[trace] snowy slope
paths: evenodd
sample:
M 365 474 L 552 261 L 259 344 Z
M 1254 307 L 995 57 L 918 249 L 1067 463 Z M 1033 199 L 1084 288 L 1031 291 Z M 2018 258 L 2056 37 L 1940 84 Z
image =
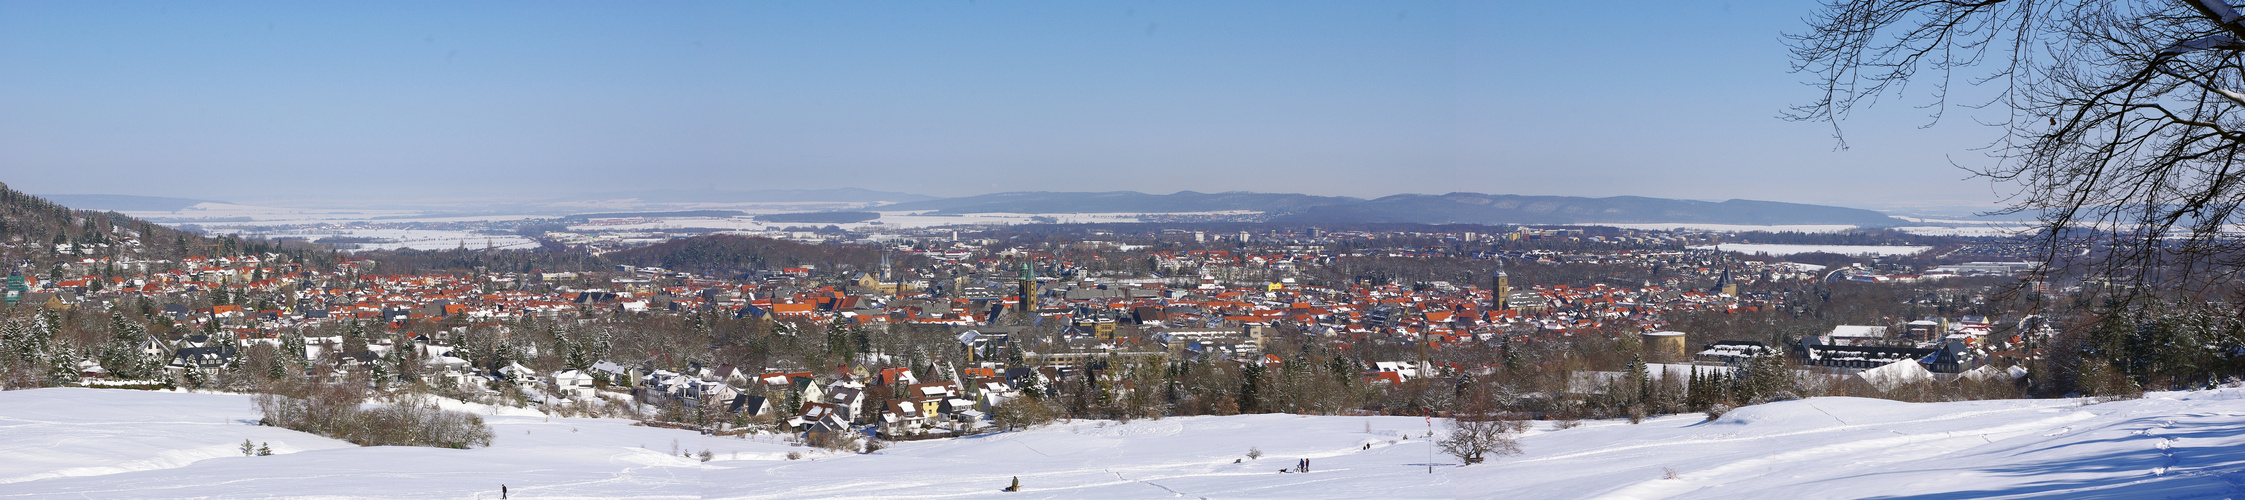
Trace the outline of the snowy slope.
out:
M 1097 421 L 1062 423 L 1028 431 L 962 439 L 902 443 L 877 455 L 848 456 L 814 462 L 726 463 L 706 474 L 714 496 L 759 498 L 852 497 L 919 498 L 973 496 L 1008 498 L 1456 498 L 1445 464 L 1429 475 L 1425 419 L 1414 417 L 1313 417 L 1267 414 L 1223 417 L 1179 417 L 1122 424 Z M 1311 475 L 1279 473 L 1303 458 L 1311 459 Z M 1025 489 L 1020 493 L 999 493 L 1017 475 Z M 1252 447 L 1265 453 L 1260 459 L 1244 459 Z M 1454 460 L 1436 454 L 1434 463 L 1451 464 Z
M 518 410 L 484 415 L 496 432 L 494 447 L 471 450 L 397 447 L 358 447 L 332 439 L 253 424 L 258 417 L 248 396 L 84 389 L 45 389 L 0 392 L 0 475 L 0 497 L 159 498 L 205 497 L 224 498 L 279 496 L 346 498 L 497 497 L 499 484 L 508 483 L 518 496 L 563 494 L 584 497 L 699 497 L 698 461 L 667 454 L 672 439 L 689 445 L 702 438 L 694 432 L 631 426 L 615 420 L 543 418 Z M 243 439 L 271 443 L 275 456 L 243 457 L 237 448 Z
M 317 498 L 495 498 L 502 482 L 519 498 L 951 498 L 1984 498 L 2225 498 L 2245 496 L 2245 389 L 2156 394 L 2142 400 L 2087 404 L 2079 400 L 2022 400 L 1919 404 L 1852 398 L 1820 398 L 1741 408 L 1711 423 L 1696 415 L 1655 418 L 1638 425 L 1604 420 L 1561 431 L 1544 422 L 1522 439 L 1525 454 L 1465 468 L 1438 454 L 1430 475 L 1425 420 L 1413 417 L 1343 417 L 1276 415 L 1172 418 L 1125 423 L 1082 421 L 972 438 L 905 442 L 873 455 L 811 454 L 801 461 L 784 458 L 796 448 L 767 437 L 747 440 L 636 426 L 619 420 L 547 418 L 524 410 L 472 407 L 492 422 L 498 437 L 492 447 L 469 450 L 353 446 L 325 438 L 255 425 L 247 396 L 80 389 L 45 389 L 0 394 L 0 498 L 312 497 Z M 243 458 L 235 447 L 244 439 L 271 443 L 276 456 Z M 1278 473 L 1302 458 L 1311 458 L 1311 474 Z M 670 452 L 710 450 L 716 459 L 705 463 Z M 1025 492 L 998 492 L 1018 475 Z M 1252 446 L 1265 456 L 1234 464 Z

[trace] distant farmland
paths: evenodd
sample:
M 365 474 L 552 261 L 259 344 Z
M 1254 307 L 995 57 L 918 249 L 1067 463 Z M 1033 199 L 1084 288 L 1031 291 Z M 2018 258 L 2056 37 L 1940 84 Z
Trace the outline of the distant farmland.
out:
M 873 212 L 807 212 L 803 213 L 769 214 L 754 216 L 757 221 L 788 223 L 821 223 L 832 224 L 866 222 L 880 218 L 880 214 Z

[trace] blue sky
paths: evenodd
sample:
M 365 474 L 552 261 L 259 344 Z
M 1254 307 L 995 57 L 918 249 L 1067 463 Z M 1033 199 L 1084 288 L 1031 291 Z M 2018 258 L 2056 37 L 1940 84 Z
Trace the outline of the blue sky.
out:
M 1835 151 L 1828 126 L 1774 119 L 1786 105 L 1812 97 L 1787 67 L 1780 35 L 1811 13 L 1807 2 L 979 2 L 240 3 L 228 2 L 0 2 L 0 181 L 29 192 L 130 194 L 230 199 L 535 198 L 640 189 L 748 190 L 853 187 L 953 196 L 1012 190 L 1263 191 L 1358 196 L 1452 192 L 1775 200 L 1878 208 L 1987 204 L 2003 191 L 1950 165 L 1979 162 L 1975 147 L 1997 132 L 1957 118 L 1924 130 L 1926 110 L 1888 103 L 1847 122 L 1851 150 Z

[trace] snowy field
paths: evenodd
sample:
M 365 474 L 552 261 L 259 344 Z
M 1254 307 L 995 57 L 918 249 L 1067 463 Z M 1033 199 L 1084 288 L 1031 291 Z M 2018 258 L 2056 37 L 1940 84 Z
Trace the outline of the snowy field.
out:
M 1665 231 L 1699 231 L 1732 232 L 1759 231 L 1772 232 L 1831 233 L 1843 232 L 1858 229 L 1856 225 L 1757 225 L 1701 223 L 1585 223 L 1567 225 L 1571 226 L 1594 227 L 1602 226 L 1629 229 Z
M 569 231 L 631 239 L 633 234 L 672 233 L 682 231 L 717 231 L 765 235 L 787 228 L 837 226 L 845 230 L 875 232 L 946 226 L 1030 225 L 1044 218 L 1063 223 L 1138 223 L 1141 213 L 1024 214 L 1020 213 L 990 213 L 928 216 L 928 212 L 885 211 L 877 220 L 852 223 L 766 222 L 753 219 L 756 215 L 862 209 L 866 203 L 811 202 L 799 203 L 645 203 L 634 200 L 598 200 L 590 202 L 544 204 L 373 209 L 278 207 L 205 202 L 175 211 L 132 211 L 125 214 L 172 226 L 193 225 L 213 234 L 234 234 L 272 238 L 299 237 L 316 240 L 327 237 L 369 238 L 373 241 L 357 243 L 356 250 L 404 249 L 443 250 L 458 248 L 528 249 L 538 247 L 538 241 L 512 234 L 485 234 L 474 229 L 476 222 L 506 222 L 594 212 L 630 213 L 699 210 L 732 210 L 746 215 L 717 217 L 609 217 L 597 222 L 572 225 Z M 472 223 L 464 228 L 411 229 L 348 227 L 358 222 L 384 224 L 435 223 Z M 1248 211 L 1162 213 L 1157 215 L 1231 217 L 1256 214 Z M 460 213 L 500 209 L 516 211 L 464 215 Z M 667 234 L 644 241 L 651 244 L 673 236 Z
M 525 410 L 476 407 L 497 431 L 494 446 L 469 450 L 352 446 L 334 440 L 256 425 L 248 396 L 83 389 L 41 389 L 0 394 L 0 498 L 496 498 L 502 482 L 516 498 L 2065 498 L 2230 498 L 2245 496 L 2245 389 L 2153 394 L 2145 399 L 2096 404 L 2078 400 L 2019 400 L 1918 404 L 1854 398 L 1818 398 L 1742 408 L 1710 423 L 1697 415 L 1658 417 L 1641 424 L 1599 420 L 1561 431 L 1542 421 L 1521 440 L 1525 454 L 1465 468 L 1439 454 L 1429 463 L 1425 419 L 1267 415 L 1173 418 L 1125 423 L 1082 421 L 972 438 L 906 442 L 872 455 L 814 453 L 773 440 L 721 438 L 602 419 L 547 418 Z M 270 444 L 275 456 L 242 457 L 237 448 L 243 439 Z M 1303 457 L 1312 460 L 1309 474 L 1279 473 Z M 682 457 L 672 451 L 713 453 L 710 463 Z M 1024 492 L 998 491 L 1019 476 Z M 1243 457 L 1251 446 L 1265 452 L 1259 460 Z M 804 460 L 785 459 L 790 451 L 806 451 Z
M 2018 236 L 2031 230 L 2033 226 L 2024 223 L 2006 222 L 1989 222 L 1975 223 L 1965 222 L 1960 223 L 1937 225 L 1896 227 L 1892 229 L 1911 234 L 1934 236 L 1983 237 L 2007 237 Z
M 1643 230 L 1739 232 L 1755 231 L 1772 232 L 1835 233 L 1857 230 L 1860 226 L 1848 225 L 1758 225 L 1679 223 L 1597 223 L 1593 224 L 1572 224 L 1585 227 L 1598 226 Z M 2001 222 L 1921 219 L 1905 218 L 1923 224 L 1890 228 L 1905 233 L 1932 236 L 1985 237 L 2003 237 L 2017 235 L 2031 227 L 2027 224 L 2015 222 Z
M 1819 252 L 1847 255 L 1868 256 L 1889 256 L 1917 254 L 1932 248 L 1928 246 L 1824 245 L 1763 244 L 1722 244 L 1709 246 L 1695 246 L 1691 249 L 1712 249 L 1749 254 L 1766 254 L 1778 256 Z

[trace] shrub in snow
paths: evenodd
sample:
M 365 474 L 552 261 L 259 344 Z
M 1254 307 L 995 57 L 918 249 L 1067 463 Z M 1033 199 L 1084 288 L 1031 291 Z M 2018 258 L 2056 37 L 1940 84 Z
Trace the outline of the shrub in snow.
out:
M 829 450 L 846 451 L 855 451 L 859 448 L 856 438 L 857 434 L 853 432 L 813 431 L 809 433 L 807 444 Z
M 1264 454 L 1256 447 L 1251 447 L 1246 456 L 1251 459 L 1260 459 L 1258 458 Z
M 469 413 L 439 409 L 432 404 L 410 400 L 367 408 L 359 406 L 363 396 L 352 384 L 327 384 L 299 381 L 291 384 L 276 384 L 277 393 L 261 394 L 254 399 L 255 406 L 264 415 L 259 424 L 291 429 L 344 440 L 364 446 L 424 446 L 462 449 L 490 444 L 494 434 L 480 417 Z
M 2076 384 L 2085 395 L 2094 397 L 2097 402 L 2107 402 L 2143 398 L 2143 389 L 2132 378 L 2116 369 L 2110 363 L 2096 362 L 2088 362 L 2080 370 Z
M 1019 397 L 1006 400 L 991 408 L 990 416 L 994 424 L 1002 430 L 1017 430 L 1049 423 L 1061 417 L 1063 408 L 1043 398 L 1033 397 Z
M 1709 406 L 1704 412 L 1708 421 L 1714 421 L 1732 409 L 1728 404 L 1716 403 Z

